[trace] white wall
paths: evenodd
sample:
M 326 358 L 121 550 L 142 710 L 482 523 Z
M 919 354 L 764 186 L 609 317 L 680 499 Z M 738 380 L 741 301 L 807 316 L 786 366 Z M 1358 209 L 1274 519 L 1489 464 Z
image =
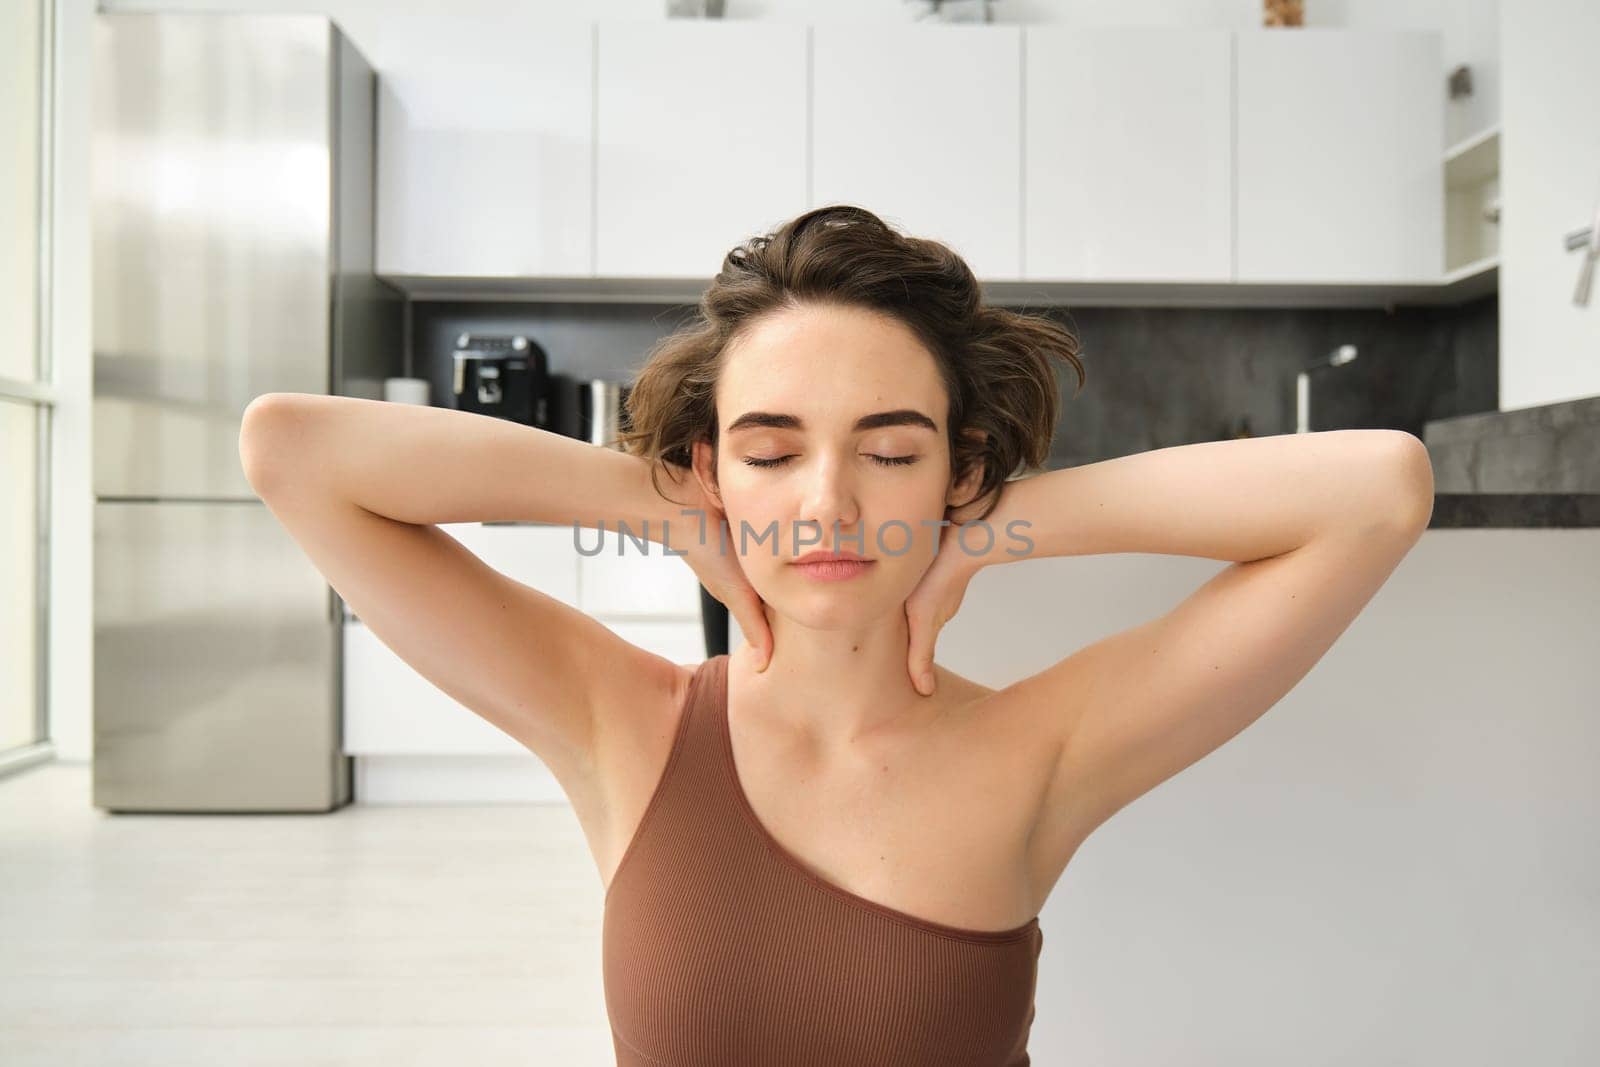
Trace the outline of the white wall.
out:
M 1501 155 L 1503 211 L 1500 238 L 1500 408 L 1510 410 L 1600 394 L 1600 278 L 1594 283 L 1588 307 L 1575 306 L 1572 299 L 1579 273 L 1580 253 L 1564 251 L 1564 234 L 1595 223 L 1600 194 L 1600 4 L 1592 0 L 1519 0 L 1501 6 L 1501 35 L 1505 77 Z

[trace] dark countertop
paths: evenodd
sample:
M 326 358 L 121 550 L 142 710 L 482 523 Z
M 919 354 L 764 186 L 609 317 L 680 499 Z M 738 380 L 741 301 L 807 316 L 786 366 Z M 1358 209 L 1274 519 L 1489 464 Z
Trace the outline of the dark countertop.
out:
M 1440 493 L 1435 496 L 1435 504 L 1428 528 L 1600 528 L 1600 493 L 1549 493 Z
M 1432 460 L 1436 498 L 1431 527 L 1596 527 L 1600 520 L 1600 397 L 1588 397 L 1557 403 L 1504 411 L 1483 412 L 1426 422 L 1423 439 Z

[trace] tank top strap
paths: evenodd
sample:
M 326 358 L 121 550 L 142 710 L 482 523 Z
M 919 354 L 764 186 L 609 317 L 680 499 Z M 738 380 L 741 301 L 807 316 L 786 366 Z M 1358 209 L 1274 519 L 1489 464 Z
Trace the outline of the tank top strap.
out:
M 701 849 L 711 844 L 729 809 L 726 798 L 718 795 L 726 788 L 721 760 L 719 715 L 725 692 L 726 654 L 704 660 L 695 667 L 675 726 L 673 742 L 645 809 L 619 861 L 606 892 L 607 905 L 619 893 L 619 884 L 658 881 L 696 862 Z
M 677 746 L 685 750 L 677 754 L 680 761 L 694 767 L 693 777 L 702 779 L 709 772 L 720 769 L 722 757 L 721 741 L 722 717 L 726 712 L 728 654 L 721 654 L 706 659 L 695 668 L 678 727 Z M 706 782 L 701 780 L 696 783 L 704 787 Z

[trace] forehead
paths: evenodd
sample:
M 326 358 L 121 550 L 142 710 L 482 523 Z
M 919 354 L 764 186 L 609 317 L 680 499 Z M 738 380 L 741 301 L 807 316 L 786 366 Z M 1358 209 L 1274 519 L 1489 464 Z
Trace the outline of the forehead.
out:
M 764 317 L 726 351 L 717 387 L 718 420 L 725 426 L 745 410 L 764 410 L 807 415 L 820 422 L 851 421 L 864 412 L 911 406 L 933 417 L 942 427 L 946 408 L 945 390 L 933 356 L 908 327 L 891 316 L 857 308 L 835 307 L 806 307 L 781 310 Z

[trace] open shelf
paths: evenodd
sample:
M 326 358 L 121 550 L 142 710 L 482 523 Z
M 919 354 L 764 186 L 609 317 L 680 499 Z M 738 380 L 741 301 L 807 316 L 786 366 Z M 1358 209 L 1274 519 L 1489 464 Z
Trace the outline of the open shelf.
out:
M 1458 142 L 1445 151 L 1443 163 L 1445 216 L 1445 286 L 1481 286 L 1487 280 L 1490 290 L 1498 286 L 1500 126 L 1496 124 Z
M 1500 127 L 1496 124 L 1456 143 L 1445 152 L 1444 161 L 1446 187 L 1454 189 L 1472 187 L 1499 175 Z

